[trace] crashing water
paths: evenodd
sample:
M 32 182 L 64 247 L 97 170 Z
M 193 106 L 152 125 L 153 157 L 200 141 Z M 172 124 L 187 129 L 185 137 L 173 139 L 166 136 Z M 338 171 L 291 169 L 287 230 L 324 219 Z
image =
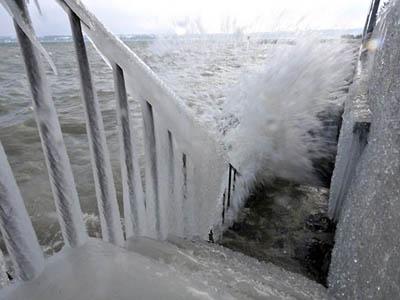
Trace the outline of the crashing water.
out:
M 225 111 L 237 119 L 237 126 L 226 134 L 226 138 L 231 150 L 231 158 L 236 166 L 245 177 L 254 177 L 259 181 L 269 181 L 275 178 L 280 178 L 300 183 L 319 184 L 313 165 L 313 161 L 331 154 L 335 145 L 332 141 L 328 141 L 313 133 L 324 126 L 319 116 L 321 112 L 341 106 L 347 93 L 339 90 L 350 83 L 345 80 L 352 77 L 352 63 L 354 56 L 354 48 L 340 41 L 323 41 L 320 37 L 310 36 L 299 36 L 293 41 L 293 45 L 282 48 L 278 46 L 272 50 L 272 58 L 262 67 L 260 71 L 243 76 L 236 87 L 230 92 L 229 99 L 225 105 Z
M 324 163 L 331 161 L 332 167 L 336 154 L 336 146 L 340 125 L 341 109 L 351 83 L 357 54 L 358 43 L 347 44 L 339 40 L 326 41 L 315 35 L 305 35 L 292 40 L 289 47 L 281 47 L 272 48 L 269 54 L 271 58 L 255 72 L 243 75 L 236 86 L 229 92 L 223 109 L 224 139 L 230 152 L 231 162 L 239 171 L 243 186 L 236 191 L 232 207 L 229 213 L 230 220 L 221 241 L 224 246 L 268 262 L 272 262 L 294 272 L 301 273 L 325 285 L 333 244 L 334 228 L 327 216 L 328 191 L 321 172 Z M 328 173 L 328 185 L 330 180 Z

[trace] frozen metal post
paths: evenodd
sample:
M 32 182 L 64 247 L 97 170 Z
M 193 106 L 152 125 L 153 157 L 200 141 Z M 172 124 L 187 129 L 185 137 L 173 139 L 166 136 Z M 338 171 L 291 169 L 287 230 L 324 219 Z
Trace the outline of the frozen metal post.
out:
M 363 33 L 363 43 L 367 42 L 369 40 L 372 33 L 375 27 L 377 18 L 378 11 L 380 3 L 380 0 L 372 0 L 370 9 L 366 22 Z
M 65 243 L 72 247 L 78 246 L 84 244 L 87 239 L 87 235 L 85 226 L 83 219 L 78 196 L 69 159 L 66 150 L 59 122 L 52 98 L 44 67 L 38 50 L 32 43 L 30 39 L 19 26 L 16 22 L 14 22 L 17 34 L 25 64 L 32 94 L 34 111 L 43 149 L 59 220 Z M 18 6 L 25 21 L 31 28 L 31 23 L 28 13 L 25 0 L 16 0 L 15 2 Z
M 85 108 L 86 118 L 86 125 L 89 141 L 94 179 L 103 239 L 117 245 L 122 245 L 124 241 L 121 225 L 120 216 L 116 195 L 110 160 L 106 140 L 104 126 L 98 100 L 94 88 L 91 76 L 89 63 L 82 31 L 80 19 L 74 12 L 70 10 L 69 16 L 74 44 L 76 52 L 79 70 L 81 85 L 82 96 Z
M 21 196 L 10 166 L 3 148 L 0 141 L 0 229 L 8 251 L 16 271 L 17 277 L 23 280 L 29 280 L 34 278 L 41 273 L 44 267 L 44 258 L 30 219 Z
M 144 126 L 145 151 L 146 167 L 146 208 L 150 217 L 149 219 L 151 228 L 150 229 L 150 233 L 153 237 L 158 238 L 160 237 L 160 212 L 158 184 L 157 155 L 154 119 L 154 114 L 152 106 L 149 102 L 145 101 L 142 107 Z
M 134 141 L 130 117 L 130 113 L 125 84 L 123 71 L 119 66 L 115 64 L 113 70 L 117 107 L 118 120 L 121 151 L 121 168 L 123 191 L 124 214 L 125 224 L 125 229 L 127 238 L 136 235 L 144 235 L 146 228 L 144 195 L 141 177 L 140 176 L 140 167 L 134 152 Z

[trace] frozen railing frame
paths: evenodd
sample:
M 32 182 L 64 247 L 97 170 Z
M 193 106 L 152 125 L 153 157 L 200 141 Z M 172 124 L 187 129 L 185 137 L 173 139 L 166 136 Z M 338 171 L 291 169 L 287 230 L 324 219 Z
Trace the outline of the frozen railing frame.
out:
M 223 193 L 222 198 L 222 212 L 221 216 L 222 224 L 225 224 L 225 216 L 226 212 L 231 206 L 231 202 L 233 194 L 234 193 L 236 188 L 237 178 L 239 175 L 238 171 L 229 163 L 228 177 L 228 181 L 227 186 Z
M 78 64 L 88 137 L 103 239 L 119 246 L 123 245 L 124 239 L 101 113 L 91 74 L 82 29 L 113 68 L 117 107 L 118 125 L 121 148 L 121 169 L 123 189 L 123 202 L 126 238 L 136 235 L 145 235 L 155 238 L 164 239 L 170 234 L 188 237 L 199 236 L 206 238 L 210 227 L 221 221 L 220 206 L 225 211 L 230 205 L 229 201 L 234 189 L 237 172 L 227 161 L 223 147 L 190 115 L 181 100 L 123 43 L 106 29 L 78 0 L 57 0 L 69 17 Z M 55 67 L 36 37 L 29 16 L 25 0 L 0 0 L 3 5 L 13 18 L 32 93 L 33 107 L 37 123 L 63 238 L 66 246 L 76 247 L 84 244 L 88 237 L 85 226 L 70 162 L 66 150 L 42 60 L 41 53 L 47 58 L 55 71 Z M 0 228 L 15 269 L 17 278 L 28 281 L 37 276 L 44 267 L 44 257 L 2 146 L 0 147 Z M 143 188 L 129 113 L 128 93 L 140 101 L 144 125 L 145 163 L 145 193 Z M 218 200 L 227 193 L 227 208 Z M 225 189 L 227 174 L 229 188 Z

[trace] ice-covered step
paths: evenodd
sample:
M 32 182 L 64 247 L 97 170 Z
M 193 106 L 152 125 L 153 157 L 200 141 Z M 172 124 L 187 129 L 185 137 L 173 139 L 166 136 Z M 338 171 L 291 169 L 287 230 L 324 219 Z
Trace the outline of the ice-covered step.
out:
M 69 300 L 73 299 L 86 300 L 103 300 L 176 299 L 233 299 L 228 293 L 215 294 L 212 289 L 201 283 L 194 281 L 178 270 L 174 269 L 163 263 L 96 239 L 90 239 L 84 246 L 65 250 L 49 259 L 43 272 L 40 276 L 29 282 L 20 282 L 8 287 L 0 293 L 0 300 Z
M 273 265 L 260 263 L 256 260 L 214 244 L 195 242 L 174 238 L 167 242 L 163 242 L 142 238 L 127 241 L 127 250 L 96 239 L 91 239 L 82 247 L 65 249 L 48 260 L 44 271 L 32 281 L 15 283 L 1 291 L 0 300 L 47 300 L 94 299 L 98 300 L 165 299 L 327 299 L 327 293 L 323 287 L 299 275 L 291 273 Z
M 170 236 L 168 241 L 161 241 L 144 238 L 137 238 L 128 240 L 126 248 L 148 257 L 155 261 L 164 263 L 174 270 L 176 270 L 186 278 L 210 288 L 214 294 L 219 295 L 216 299 L 221 299 L 224 293 L 228 293 L 235 299 L 327 299 L 327 293 L 324 287 L 298 274 L 292 273 L 272 264 L 265 264 L 255 259 L 216 244 L 209 243 L 202 241 L 192 241 Z

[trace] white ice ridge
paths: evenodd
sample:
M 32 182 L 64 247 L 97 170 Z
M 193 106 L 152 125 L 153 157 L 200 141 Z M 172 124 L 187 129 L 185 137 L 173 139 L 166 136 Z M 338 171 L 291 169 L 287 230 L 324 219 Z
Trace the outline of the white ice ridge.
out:
M 19 299 L 41 300 L 94 299 L 98 300 L 159 299 L 297 299 L 327 299 L 326 289 L 316 283 L 304 278 L 300 275 L 288 272 L 271 264 L 263 264 L 254 259 L 213 244 L 202 242 L 194 242 L 173 237 L 169 243 L 143 238 L 127 241 L 127 250 L 92 238 L 84 246 L 72 249 L 67 247 L 60 253 L 50 258 L 43 273 L 33 281 L 11 285 L 0 292 L 0 299 L 15 300 Z

